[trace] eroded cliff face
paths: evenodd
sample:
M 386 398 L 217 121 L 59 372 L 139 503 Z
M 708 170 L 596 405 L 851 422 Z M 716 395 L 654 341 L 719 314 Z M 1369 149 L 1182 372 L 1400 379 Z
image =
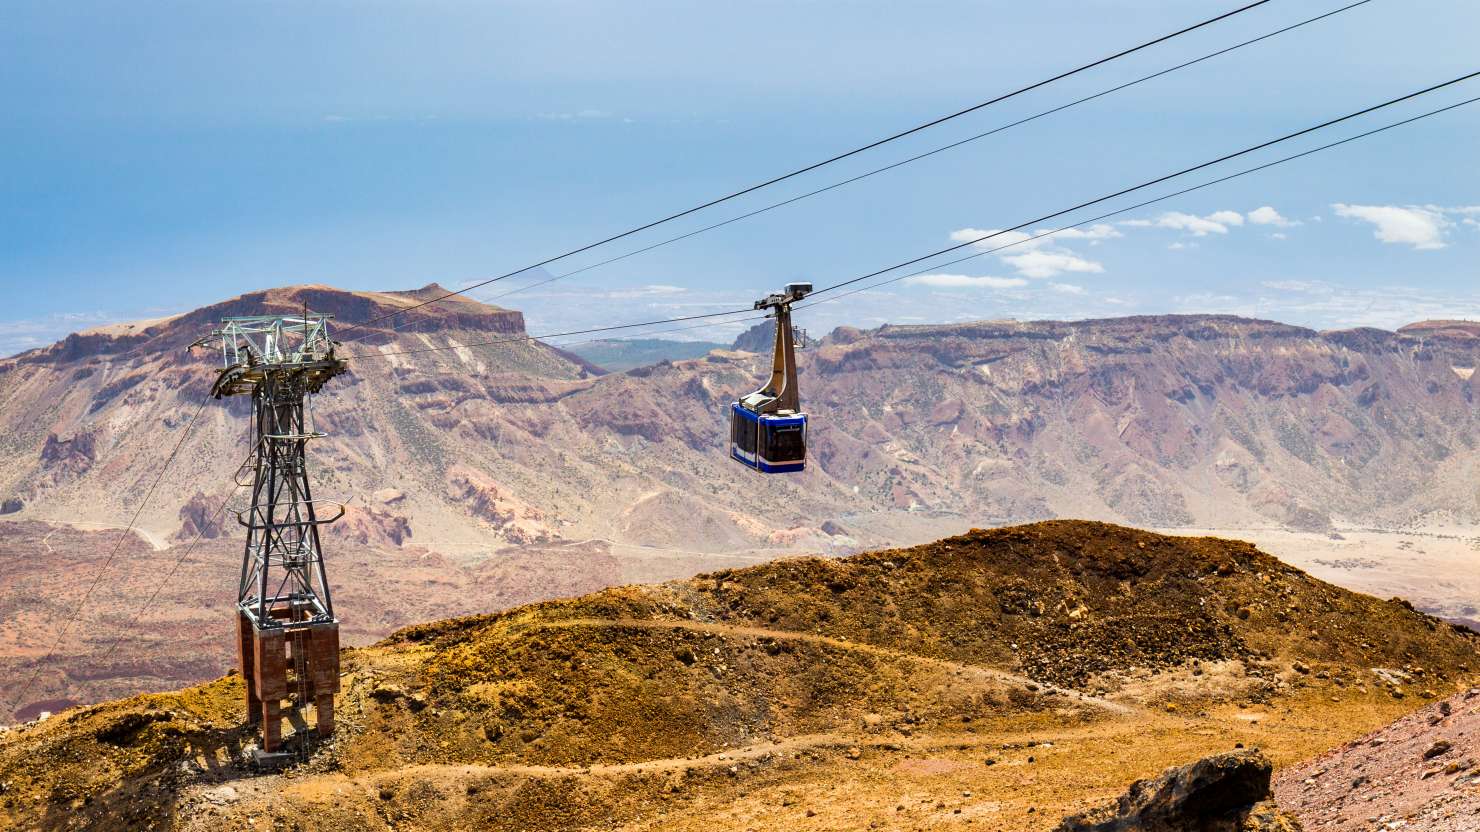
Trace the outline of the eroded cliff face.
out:
M 218 537 L 221 523 L 217 510 L 246 454 L 247 400 L 206 401 L 221 359 L 209 350 L 188 349 L 228 315 L 295 314 L 305 307 L 333 315 L 335 333 L 349 333 L 340 353 L 349 356 L 352 370 L 313 400 L 316 423 L 330 438 L 311 447 L 313 463 L 329 499 L 364 500 L 390 483 L 439 483 L 462 450 L 442 436 L 448 424 L 434 416 L 440 407 L 459 402 L 551 401 L 600 371 L 565 353 L 526 340 L 522 314 L 456 297 L 361 329 L 352 327 L 446 293 L 435 284 L 413 292 L 374 293 L 346 292 L 316 285 L 259 291 L 156 323 L 107 327 L 76 334 L 51 347 L 0 361 L 0 492 L 29 509 L 21 519 L 114 523 L 125 521 L 172 448 L 196 418 L 178 456 L 141 519 L 140 526 L 157 537 Z M 411 537 L 410 521 L 458 522 L 477 528 L 484 518 L 437 489 L 419 489 L 419 498 L 361 513 L 349 534 L 362 542 L 403 542 Z M 471 441 L 484 442 L 493 432 L 483 428 Z M 447 353 L 398 353 L 452 347 Z
M 1379 525 L 1480 520 L 1476 490 L 1464 473 L 1476 462 L 1478 326 L 1452 322 L 1420 323 L 1395 333 L 1369 329 L 1323 333 L 1278 324 L 1214 316 L 1146 317 L 1077 322 L 998 322 L 838 331 L 800 356 L 813 459 L 806 474 L 760 480 L 726 460 L 725 407 L 763 373 L 761 355 L 732 351 L 610 375 L 523 336 L 521 315 L 457 297 L 359 330 L 343 349 L 352 369 L 313 401 L 317 424 L 330 435 L 311 448 L 323 497 L 364 500 L 388 487 L 406 495 L 393 506 L 378 506 L 377 533 L 356 529 L 365 541 L 459 539 L 493 544 L 595 538 L 650 546 L 659 540 L 699 550 L 733 551 L 784 546 L 820 549 L 905 539 L 906 530 L 1072 515 L 1166 526 L 1281 525 L 1323 531 L 1335 520 Z M 22 500 L 21 519 L 119 521 L 127 516 L 210 387 L 217 358 L 185 348 L 224 315 L 331 311 L 340 330 L 442 293 L 439 286 L 406 293 L 353 293 L 309 285 L 254 293 L 145 327 L 96 330 L 0 363 L 0 498 Z M 245 454 L 246 401 L 209 401 L 141 522 L 163 538 L 207 521 L 186 504 L 202 494 L 219 501 Z M 828 535 L 821 526 L 842 520 L 851 536 Z
M 1476 383 L 1472 378 L 1480 341 L 1464 328 L 1425 323 L 1400 333 L 1367 330 L 1320 333 L 1283 325 L 1224 317 L 1184 316 L 1059 323 L 984 323 L 947 327 L 894 327 L 827 340 L 808 363 L 809 407 L 828 416 L 814 436 L 819 459 L 831 475 L 872 488 L 876 499 L 1009 519 L 1030 515 L 1115 516 L 1150 526 L 1275 522 L 1318 530 L 1334 519 L 1390 524 L 1477 516 L 1476 490 L 1461 473 L 1475 460 Z

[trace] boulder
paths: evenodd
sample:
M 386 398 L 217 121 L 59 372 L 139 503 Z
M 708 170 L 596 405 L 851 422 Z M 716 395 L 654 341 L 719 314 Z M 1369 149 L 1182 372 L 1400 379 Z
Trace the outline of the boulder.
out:
M 839 536 L 850 536 L 849 531 L 840 524 L 833 520 L 827 520 L 822 523 L 820 530 L 825 534 L 836 537 Z
M 1115 802 L 1083 814 L 1068 817 L 1056 828 L 1057 832 L 1251 832 L 1300 832 L 1300 822 L 1270 802 L 1272 763 L 1258 751 L 1243 751 L 1208 757 L 1188 765 L 1167 770 L 1155 778 L 1137 781 Z

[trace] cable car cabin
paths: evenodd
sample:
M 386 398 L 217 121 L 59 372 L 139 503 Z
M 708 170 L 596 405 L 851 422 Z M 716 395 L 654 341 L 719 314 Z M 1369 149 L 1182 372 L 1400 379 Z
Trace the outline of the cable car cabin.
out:
M 801 471 L 805 466 L 806 431 L 807 419 L 806 414 L 794 413 L 758 414 L 737 402 L 731 407 L 731 458 L 764 473 L 781 473 Z
M 755 309 L 772 309 L 777 323 L 771 378 L 765 387 L 732 403 L 730 417 L 731 423 L 730 454 L 731 458 L 761 473 L 784 473 L 801 471 L 805 469 L 807 417 L 800 408 L 795 357 L 794 335 L 790 319 L 790 305 L 810 293 L 813 287 L 806 282 L 786 285 L 784 290 L 755 302 Z

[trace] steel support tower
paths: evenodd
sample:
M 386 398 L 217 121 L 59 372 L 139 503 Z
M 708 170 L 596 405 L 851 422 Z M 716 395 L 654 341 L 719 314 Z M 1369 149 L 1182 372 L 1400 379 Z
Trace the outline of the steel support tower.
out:
M 237 637 L 249 722 L 262 726 L 262 751 L 269 755 L 283 753 L 282 719 L 286 716 L 298 729 L 293 736 L 298 751 L 305 752 L 310 736 L 327 737 L 334 729 L 334 696 L 339 690 L 338 622 L 334 614 L 318 528 L 343 516 L 343 505 L 313 499 L 306 463 L 307 442 L 325 435 L 313 430 L 311 399 L 327 381 L 346 370 L 345 362 L 336 358 L 328 330 L 329 316 L 305 312 L 300 317 L 274 316 L 231 317 L 198 344 L 220 343 L 224 366 L 212 389 L 213 396 L 251 395 L 253 452 L 237 474 L 237 486 L 246 486 L 245 473 L 251 468 L 251 504 L 236 515 L 247 534 L 238 587 Z M 314 710 L 315 732 L 307 729 L 308 707 Z

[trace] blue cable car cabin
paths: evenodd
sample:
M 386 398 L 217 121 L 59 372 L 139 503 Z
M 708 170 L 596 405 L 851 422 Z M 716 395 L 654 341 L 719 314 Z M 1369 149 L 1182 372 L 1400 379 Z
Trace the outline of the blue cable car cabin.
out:
M 762 473 L 789 473 L 805 470 L 807 417 L 800 409 L 795 356 L 795 341 L 790 319 L 790 304 L 812 292 L 811 284 L 795 283 L 786 285 L 784 290 L 756 302 L 755 309 L 773 309 L 777 324 L 771 378 L 765 387 L 734 402 L 731 407 L 730 458 Z
M 807 415 L 803 414 L 757 414 L 737 402 L 732 405 L 731 420 L 732 432 L 730 448 L 732 458 L 763 473 L 784 473 L 804 470 L 805 460 Z

